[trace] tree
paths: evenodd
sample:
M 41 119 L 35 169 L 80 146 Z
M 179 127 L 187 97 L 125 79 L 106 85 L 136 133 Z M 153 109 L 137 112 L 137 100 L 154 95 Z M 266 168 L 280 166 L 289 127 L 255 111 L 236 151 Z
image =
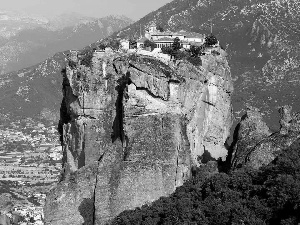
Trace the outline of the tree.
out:
M 162 26 L 159 25 L 155 28 L 161 32 L 165 31 L 164 30 Z
M 137 41 L 134 39 L 129 39 L 129 43 L 130 49 L 135 48 L 137 48 Z
M 107 39 L 105 40 L 101 43 L 101 47 L 109 47 L 115 50 L 118 50 L 120 48 L 121 44 L 119 40 L 110 38 L 111 39 Z
M 87 67 L 91 66 L 91 64 L 93 56 L 93 51 L 90 49 L 85 49 L 85 50 L 81 52 L 81 64 L 87 66 Z
M 178 51 L 181 47 L 180 39 L 177 37 L 176 37 L 173 42 L 172 47 L 173 51 Z
M 110 47 L 115 50 L 118 50 L 120 48 L 121 44 L 119 40 L 113 39 L 111 40 L 110 41 L 108 47 Z
M 168 47 L 163 46 L 161 49 L 162 51 L 162 53 L 170 55 L 173 55 L 173 48 L 168 46 Z
M 198 57 L 202 51 L 202 48 L 198 46 L 191 45 L 190 49 L 191 53 L 191 57 Z
M 35 221 L 33 217 L 30 217 L 29 221 L 30 223 L 34 223 Z
M 217 44 L 218 42 L 217 38 L 212 34 L 211 34 L 205 38 L 205 43 L 207 46 L 211 46 Z
M 105 50 L 106 46 L 105 44 L 101 43 L 102 44 L 98 44 L 100 45 L 98 46 L 100 50 Z
M 150 47 L 151 48 L 151 52 L 156 46 L 157 45 L 153 42 L 147 39 L 147 40 L 144 41 L 144 46 L 145 48 Z

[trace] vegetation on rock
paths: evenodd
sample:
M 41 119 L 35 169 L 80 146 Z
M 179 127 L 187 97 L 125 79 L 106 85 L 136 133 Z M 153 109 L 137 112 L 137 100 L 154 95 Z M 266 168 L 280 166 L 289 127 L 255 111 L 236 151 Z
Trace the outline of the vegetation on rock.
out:
M 202 55 L 205 48 L 205 46 L 194 46 L 193 44 L 189 50 L 185 50 L 181 48 L 181 44 L 179 38 L 175 38 L 173 43 L 171 47 L 163 47 L 162 49 L 162 53 L 170 55 L 175 58 L 174 59 L 178 60 L 182 60 L 184 59 L 196 66 L 201 66 L 202 64 L 202 62 L 199 56 Z

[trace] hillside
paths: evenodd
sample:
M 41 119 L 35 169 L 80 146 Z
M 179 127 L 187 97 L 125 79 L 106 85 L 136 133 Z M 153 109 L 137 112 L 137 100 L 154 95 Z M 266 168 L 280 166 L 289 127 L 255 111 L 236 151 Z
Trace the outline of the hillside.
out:
M 73 49 L 80 49 L 91 43 L 108 36 L 114 32 L 119 30 L 129 25 L 132 21 L 125 17 L 117 17 L 111 16 L 99 19 L 81 17 L 77 15 L 71 15 L 63 14 L 62 16 L 42 24 L 37 24 L 23 28 L 23 24 L 19 24 L 16 28 L 19 31 L 10 36 L 9 36 L 9 31 L 1 32 L 9 37 L 3 37 L 0 41 L 0 74 L 14 71 L 37 64 L 58 52 Z M 2 31 L 6 29 L 6 27 L 2 27 Z M 2 21 L 4 26 L 5 22 L 6 21 Z
M 23 30 L 29 29 L 33 29 L 39 27 L 47 27 L 49 20 L 43 17 L 40 17 L 17 12 L 4 10 L 0 10 L 0 37 L 3 39 L 7 39 L 14 36 L 18 33 Z
M 17 116 L 22 117 L 29 117 L 39 115 L 39 113 L 43 111 L 48 112 L 53 112 L 53 120 L 57 119 L 59 114 L 58 111 L 60 104 L 60 99 L 62 98 L 61 89 L 62 78 L 60 73 L 62 66 L 65 62 L 64 60 L 67 53 L 58 53 L 38 65 L 0 76 L 0 80 L 1 86 L 0 90 L 1 96 L 1 113 L 10 116 L 13 118 Z M 51 116 L 49 115 L 49 119 L 51 120 Z

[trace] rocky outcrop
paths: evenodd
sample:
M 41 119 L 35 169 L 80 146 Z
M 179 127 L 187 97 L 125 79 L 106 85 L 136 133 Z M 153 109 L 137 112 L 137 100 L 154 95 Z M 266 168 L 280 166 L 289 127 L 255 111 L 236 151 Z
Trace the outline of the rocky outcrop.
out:
M 281 117 L 280 122 L 281 127 L 279 131 L 272 134 L 266 124 L 262 121 L 262 117 L 257 108 L 249 108 L 246 114 L 236 128 L 237 136 L 237 141 L 233 147 L 232 168 L 233 169 L 239 168 L 243 166 L 249 166 L 256 169 L 273 161 L 280 152 L 293 144 L 300 136 L 300 114 L 291 112 L 292 108 L 289 106 L 285 106 L 278 109 Z
M 233 89 L 229 67 L 225 58 L 221 56 L 206 55 L 202 57 L 202 66 L 196 67 L 187 62 L 172 63 L 168 65 L 154 58 L 137 55 L 119 55 L 115 54 L 107 55 L 100 53 L 94 55 L 91 67 L 82 66 L 79 62 L 76 66 L 66 68 L 63 87 L 64 97 L 61 110 L 61 127 L 64 150 L 63 176 L 59 184 L 48 194 L 45 209 L 45 224 L 57 225 L 72 224 L 104 224 L 124 210 L 131 209 L 153 201 L 170 194 L 190 176 L 191 168 L 219 158 L 225 159 L 227 154 L 224 144 L 228 136 L 232 122 L 230 96 Z
M 237 126 L 235 130 L 235 137 L 234 137 L 237 142 L 234 146 L 232 158 L 232 168 L 238 168 L 243 166 L 248 155 L 252 152 L 254 147 L 261 141 L 265 138 L 270 137 L 271 133 L 268 126 L 263 120 L 262 116 L 258 109 L 253 107 L 248 107 L 246 114 L 242 117 L 241 121 Z

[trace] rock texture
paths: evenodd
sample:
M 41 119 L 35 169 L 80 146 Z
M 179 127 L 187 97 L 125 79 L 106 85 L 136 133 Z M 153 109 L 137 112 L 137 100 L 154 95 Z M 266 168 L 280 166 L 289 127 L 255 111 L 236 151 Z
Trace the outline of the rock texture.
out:
M 267 125 L 262 120 L 262 116 L 257 108 L 249 108 L 246 114 L 236 128 L 236 142 L 233 148 L 232 169 L 239 168 L 243 166 L 249 166 L 256 169 L 271 162 L 280 152 L 280 150 L 285 149 L 293 144 L 300 136 L 300 113 L 291 113 L 292 107 L 290 106 L 285 106 L 278 109 L 281 117 L 280 122 L 280 131 L 271 134 L 271 133 Z
M 202 66 L 196 67 L 187 62 L 172 63 L 168 65 L 154 58 L 138 55 L 123 55 L 95 53 L 90 67 L 83 66 L 75 59 L 76 65 L 66 67 L 63 86 L 64 98 L 62 103 L 60 124 L 64 149 L 64 169 L 61 182 L 48 194 L 45 209 L 45 224 L 51 225 L 78 224 L 104 224 L 124 210 L 131 209 L 156 200 L 160 197 L 170 194 L 188 178 L 192 167 L 200 165 L 208 161 L 226 157 L 228 151 L 223 147 L 232 125 L 230 96 L 233 90 L 229 67 L 225 58 L 221 56 L 206 55 L 202 57 Z

